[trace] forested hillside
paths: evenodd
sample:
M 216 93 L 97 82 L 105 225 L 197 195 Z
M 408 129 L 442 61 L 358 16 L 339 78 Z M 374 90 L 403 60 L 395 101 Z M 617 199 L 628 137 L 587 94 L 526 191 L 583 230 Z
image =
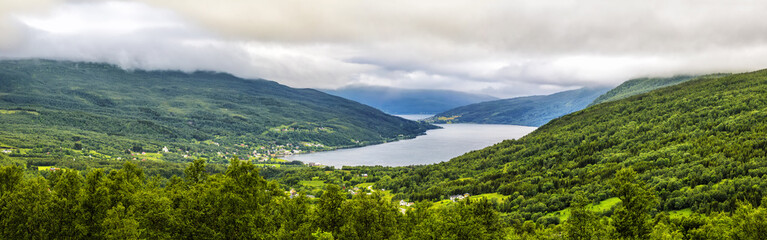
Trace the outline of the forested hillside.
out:
M 244 157 L 357 146 L 416 136 L 433 126 L 423 124 L 388 115 L 376 109 L 348 100 L 310 89 L 294 89 L 271 81 L 241 79 L 228 74 L 208 72 L 187 73 L 176 71 L 128 71 L 106 64 L 41 60 L 0 60 L 0 147 L 13 152 L 12 156 L 25 156 L 39 158 L 88 157 L 104 159 L 125 158 L 150 159 L 155 158 L 178 161 L 202 156 L 222 160 L 237 155 Z M 135 156 L 144 152 L 155 153 L 161 152 L 164 156 Z
M 595 99 L 589 106 L 605 102 L 617 100 L 644 93 L 657 89 L 677 84 L 698 78 L 715 78 L 725 76 L 728 74 L 710 74 L 712 75 L 696 76 L 681 75 L 667 78 L 646 78 L 632 79 L 622 83 L 622 84 Z
M 479 102 L 495 100 L 498 98 L 486 95 L 472 94 L 463 92 L 443 90 L 419 89 L 405 89 L 371 86 L 351 86 L 333 90 L 321 90 L 324 92 L 356 101 L 376 108 L 388 113 L 395 114 L 436 114 L 457 107 Z
M 767 123 L 767 70 L 733 75 L 718 78 L 702 78 L 620 100 L 599 104 L 554 120 L 521 139 L 505 141 L 488 148 L 472 152 L 443 163 L 421 167 L 390 169 L 389 177 L 380 181 L 377 186 L 395 190 L 401 197 L 413 200 L 438 200 L 454 194 L 500 193 L 506 197 L 498 209 L 508 213 L 509 218 L 542 222 L 561 221 L 560 210 L 568 210 L 577 193 L 581 192 L 588 201 L 597 205 L 616 196 L 608 183 L 620 168 L 633 168 L 637 173 L 637 179 L 647 183 L 651 192 L 657 195 L 657 204 L 652 205 L 652 211 L 680 214 L 688 213 L 712 214 L 735 211 L 741 203 L 759 207 L 767 189 Z
M 583 109 L 596 98 L 609 90 L 605 88 L 583 88 L 581 89 L 566 91 L 544 96 L 534 96 L 506 99 L 477 103 L 459 107 L 442 112 L 427 120 L 428 122 L 439 123 L 472 123 L 495 124 L 507 124 L 529 126 L 540 126 L 557 117 Z

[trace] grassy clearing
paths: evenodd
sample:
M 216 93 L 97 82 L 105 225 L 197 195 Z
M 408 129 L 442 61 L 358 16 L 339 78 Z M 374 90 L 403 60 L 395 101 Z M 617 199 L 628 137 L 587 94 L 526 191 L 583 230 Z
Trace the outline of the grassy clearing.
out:
M 367 188 L 368 186 L 372 186 L 375 184 L 373 183 L 361 183 L 354 186 L 357 186 L 355 187 L 362 188 Z
M 591 211 L 599 213 L 610 209 L 617 204 L 621 202 L 617 197 L 612 197 L 614 198 L 609 198 L 602 201 L 596 205 L 590 204 L 586 206 Z M 570 207 L 562 210 L 550 213 L 545 216 L 552 217 L 558 217 L 562 221 L 567 220 L 570 216 Z
M 252 164 L 258 167 L 270 167 L 279 168 L 283 165 L 277 164 Z
M 617 204 L 621 202 L 617 197 L 612 197 L 614 198 L 609 198 L 602 201 L 599 204 L 595 205 L 589 205 L 590 210 L 597 212 L 607 211 L 608 210 Z
M 300 184 L 307 187 L 322 188 L 326 185 L 325 184 L 324 181 L 320 180 L 315 180 L 311 181 L 300 181 L 299 184 Z
M 470 200 L 478 200 L 482 198 L 486 198 L 489 200 L 495 199 L 499 201 L 500 202 L 502 202 L 507 196 L 497 193 L 489 193 L 485 194 L 475 195 L 469 197 Z
M 54 166 L 38 166 L 38 171 L 44 171 L 48 170 L 52 168 L 54 168 Z
M 679 218 L 690 217 L 692 213 L 692 210 L 689 208 L 685 208 L 687 209 L 683 209 L 674 211 L 670 211 L 668 212 L 671 218 Z
M 0 114 L 8 114 L 25 113 L 35 115 L 39 115 L 41 114 L 35 111 L 19 110 L 0 110 Z

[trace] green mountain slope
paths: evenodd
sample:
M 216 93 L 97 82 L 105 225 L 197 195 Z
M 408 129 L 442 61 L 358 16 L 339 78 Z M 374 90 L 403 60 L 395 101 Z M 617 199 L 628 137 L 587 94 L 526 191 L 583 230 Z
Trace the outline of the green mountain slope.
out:
M 208 72 L 185 73 L 176 71 L 126 71 L 112 65 L 41 60 L 0 61 L 0 147 L 18 149 L 22 152 L 42 152 L 67 155 L 78 154 L 87 155 L 128 156 L 131 150 L 137 152 L 157 152 L 165 146 L 178 153 L 195 156 L 220 157 L 242 156 L 257 150 L 269 155 L 269 150 L 279 148 L 283 151 L 310 150 L 356 146 L 415 136 L 423 133 L 429 126 L 389 115 L 368 106 L 310 89 L 294 89 L 270 81 L 241 79 L 228 74 Z
M 681 75 L 668 78 L 646 78 L 632 79 L 624 82 L 615 88 L 600 96 L 592 102 L 589 106 L 605 102 L 619 100 L 631 96 L 648 92 L 656 89 L 678 84 L 684 82 L 700 77 L 696 76 Z M 727 74 L 714 74 L 710 75 L 700 76 L 706 78 L 713 78 L 725 76 Z
M 566 91 L 544 96 L 535 96 L 523 97 L 484 102 L 459 107 L 437 114 L 428 120 L 429 122 L 440 123 L 472 123 L 495 124 L 506 124 L 530 126 L 540 126 L 553 119 L 569 113 L 583 109 L 596 98 L 607 91 L 609 89 L 603 88 L 583 88 L 581 89 Z
M 359 102 L 376 108 L 388 113 L 395 114 L 436 114 L 459 106 L 486 101 L 496 100 L 497 98 L 491 96 L 465 93 L 456 91 L 440 90 L 418 89 L 402 89 L 385 87 L 365 86 L 352 86 L 334 90 L 321 90 L 324 92 Z
M 650 184 L 659 198 L 658 210 L 667 212 L 682 211 L 703 213 L 732 212 L 741 200 L 758 206 L 767 189 L 767 70 L 733 75 L 720 78 L 703 78 L 619 100 L 596 105 L 551 121 L 530 134 L 518 140 L 508 140 L 490 147 L 463 155 L 448 162 L 428 166 L 397 169 L 392 178 L 381 182 L 379 187 L 396 190 L 400 196 L 415 200 L 444 198 L 449 195 L 466 193 L 477 194 L 497 192 L 508 197 L 498 207 L 509 214 L 511 218 L 538 220 L 568 207 L 576 192 L 583 191 L 588 199 L 595 203 L 612 198 L 608 182 L 620 168 L 630 167 L 637 171 L 640 179 Z

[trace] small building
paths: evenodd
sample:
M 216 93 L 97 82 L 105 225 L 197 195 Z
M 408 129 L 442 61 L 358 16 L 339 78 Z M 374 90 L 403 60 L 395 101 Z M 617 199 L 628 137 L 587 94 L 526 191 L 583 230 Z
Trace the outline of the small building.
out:
M 162 149 L 163 152 L 168 153 L 169 151 L 169 150 L 165 145 Z
M 463 195 L 452 195 L 449 197 L 451 201 L 455 201 L 464 199 L 466 197 Z

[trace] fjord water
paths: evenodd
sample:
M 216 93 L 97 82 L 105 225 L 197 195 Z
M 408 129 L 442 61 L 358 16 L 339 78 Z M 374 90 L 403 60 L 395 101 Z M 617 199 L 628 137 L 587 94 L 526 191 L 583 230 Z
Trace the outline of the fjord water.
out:
M 413 139 L 399 141 L 357 148 L 336 150 L 332 151 L 295 155 L 286 158 L 290 160 L 298 160 L 304 162 L 314 162 L 338 168 L 345 166 L 358 166 L 362 165 L 371 166 L 377 165 L 388 166 L 401 166 L 431 164 L 449 160 L 470 151 L 480 149 L 500 142 L 506 139 L 514 139 L 519 138 L 533 131 L 535 127 L 508 125 L 480 124 L 438 124 L 443 128 L 426 131 L 426 135 L 419 136 Z

